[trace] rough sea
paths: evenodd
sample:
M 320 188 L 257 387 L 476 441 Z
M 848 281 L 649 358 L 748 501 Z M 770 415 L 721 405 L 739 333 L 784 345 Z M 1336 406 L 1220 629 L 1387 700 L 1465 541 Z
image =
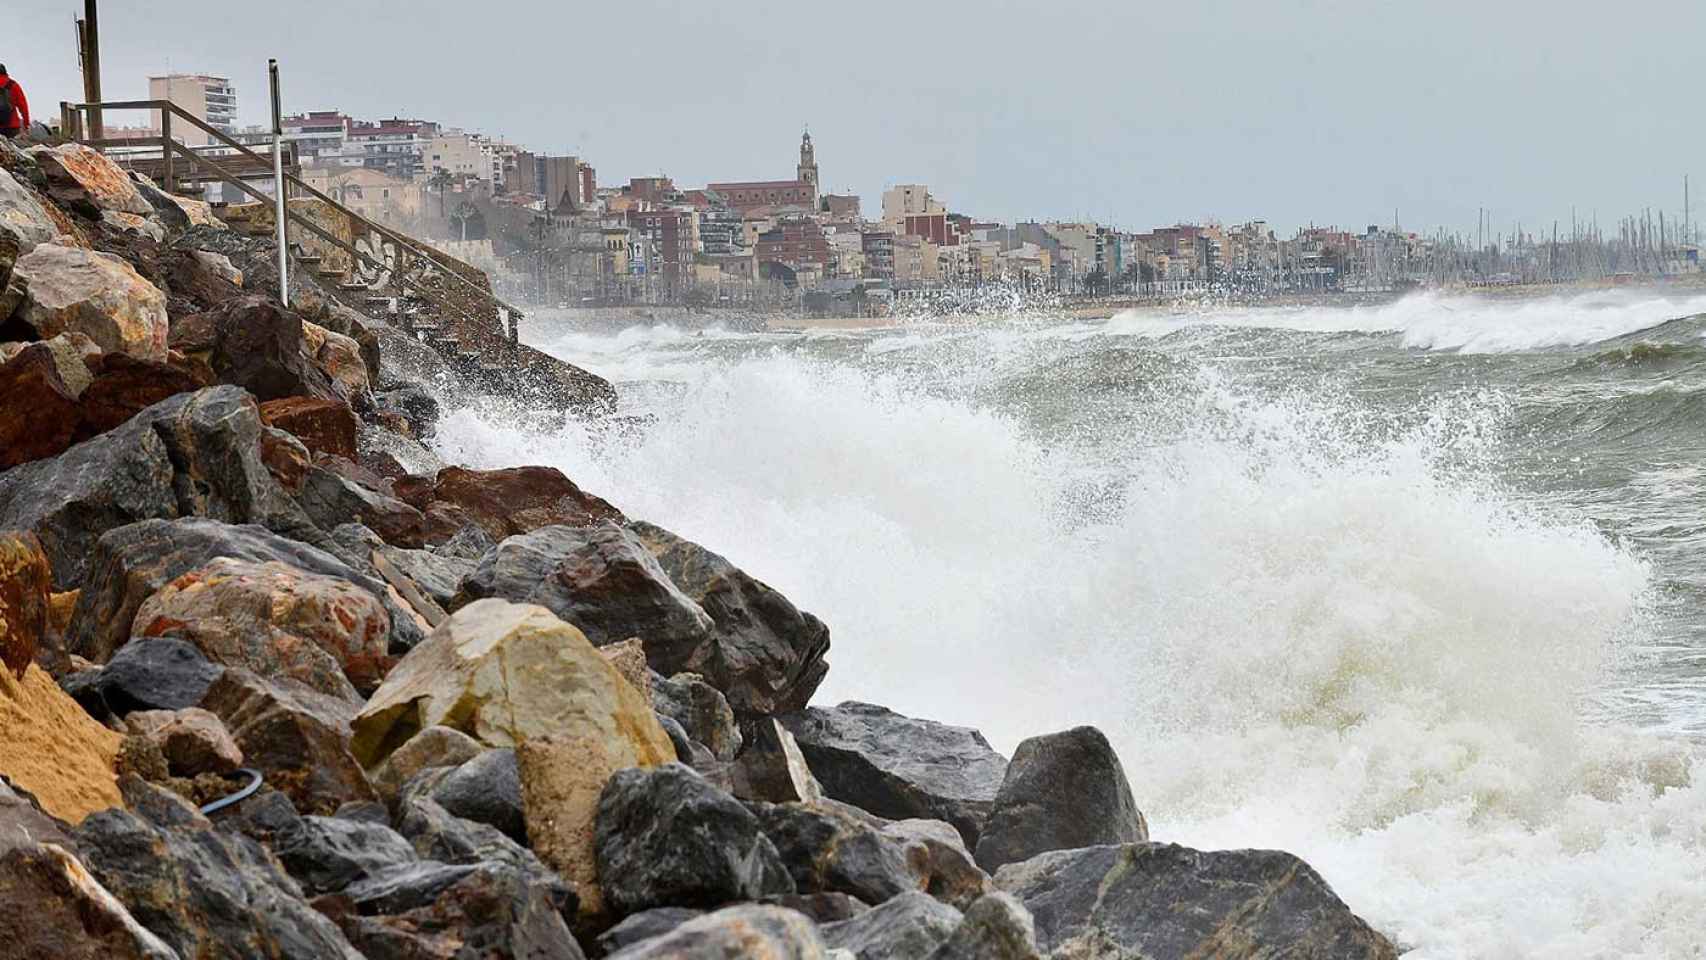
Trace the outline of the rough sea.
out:
M 527 424 L 501 408 L 450 411 L 436 441 L 447 458 L 486 467 L 547 462 L 623 509 L 710 546 L 823 618 L 832 629 L 831 669 L 816 701 L 871 700 L 912 715 L 978 727 L 1005 753 L 1030 734 L 1091 722 L 1114 741 L 1155 839 L 1208 848 L 1289 849 L 1315 866 L 1350 906 L 1417 958 L 1706 957 L 1706 317 L 1706 297 L 1622 290 L 1523 300 L 1417 296 L 1379 307 L 1143 309 L 1092 322 L 1021 308 L 861 332 L 737 333 L 652 327 L 594 336 L 547 316 L 528 333 L 532 343 L 616 381 L 624 415 L 598 427 Z

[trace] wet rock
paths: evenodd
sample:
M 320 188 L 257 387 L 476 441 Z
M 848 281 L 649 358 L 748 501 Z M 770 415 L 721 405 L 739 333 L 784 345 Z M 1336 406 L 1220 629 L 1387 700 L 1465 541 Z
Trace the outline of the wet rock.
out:
M 347 523 L 358 523 L 371 529 L 385 542 L 405 546 L 416 546 L 422 543 L 424 522 L 422 515 L 406 503 L 352 481 L 322 466 L 315 465 L 307 469 L 302 486 L 296 496 L 306 514 L 322 529 L 330 530 Z
M 58 236 L 59 231 L 33 192 L 23 185 L 7 170 L 0 168 L 0 233 L 9 233 L 15 242 L 18 254 L 26 254 L 42 243 L 50 242 Z
M 120 352 L 162 362 L 166 357 L 168 323 L 165 294 L 142 277 L 125 260 L 109 254 L 47 242 L 18 258 L 12 276 L 24 289 L 24 298 L 13 319 L 33 329 L 39 338 L 46 339 L 68 332 L 83 333 L 105 352 Z
M 433 437 L 440 414 L 440 404 L 422 385 L 414 383 L 405 383 L 375 393 L 375 402 L 377 409 L 397 414 L 408 424 L 410 436 L 418 440 L 425 440 Z
M 637 636 L 642 638 L 650 664 L 663 672 L 679 671 L 708 638 L 711 621 L 693 602 L 681 594 L 640 542 L 612 523 L 592 528 L 552 526 L 508 538 L 484 558 L 462 584 L 459 603 L 490 597 L 541 605 L 581 629 L 597 647 Z
M 0 530 L 0 666 L 21 681 L 27 667 L 35 660 L 38 646 L 44 638 L 47 628 L 52 572 L 40 541 L 33 533 Z
M 547 891 L 507 865 L 492 863 L 468 866 L 421 863 L 401 870 L 399 877 L 378 877 L 357 883 L 336 896 L 317 899 L 319 908 L 334 915 L 351 938 L 369 958 L 504 957 L 581 960 L 584 956 Z
M 704 915 L 705 911 L 696 909 L 676 907 L 660 907 L 632 914 L 613 927 L 598 936 L 596 943 L 600 955 L 607 956 L 629 946 L 668 934 L 684 923 Z
M 437 724 L 452 726 L 491 746 L 512 747 L 532 737 L 566 732 L 607 741 L 631 762 L 654 762 L 673 759 L 673 751 L 647 704 L 598 654 L 581 632 L 540 607 L 484 599 L 461 609 L 398 662 L 355 721 L 354 751 L 368 766 L 377 764 L 422 729 Z
M 458 766 L 480 755 L 485 747 L 463 732 L 450 727 L 434 725 L 426 728 L 404 743 L 371 772 L 371 780 L 385 799 L 394 801 L 405 783 L 426 768 Z
M 329 814 L 345 803 L 379 799 L 369 780 L 349 750 L 349 725 L 355 705 L 321 694 L 290 679 L 270 681 L 241 668 L 227 668 L 210 687 L 200 705 L 221 718 L 244 754 L 246 765 L 262 771 L 268 784 L 286 795 L 303 812 Z
M 175 636 L 195 644 L 214 664 L 245 667 L 267 678 L 290 677 L 328 696 L 357 700 L 359 691 L 375 690 L 390 663 L 386 652 L 391 620 L 384 606 L 368 592 L 342 579 L 311 574 L 280 562 L 255 563 L 222 557 L 172 580 L 140 605 L 131 633 L 143 637 Z
M 309 897 L 338 890 L 418 860 L 415 850 L 405 839 L 387 826 L 322 816 L 305 816 L 297 819 L 276 834 L 271 844 L 272 851 Z
M 1025 740 L 1016 749 L 976 846 L 976 862 L 988 872 L 1007 864 L 1019 862 L 1046 851 L 1148 841 L 1147 825 L 1134 800 L 1120 761 L 1104 735 L 1094 727 L 1085 726 Z
M 75 440 L 79 442 L 117 428 L 148 407 L 173 396 L 207 387 L 212 383 L 169 363 L 144 359 L 121 353 L 106 353 L 85 358 L 91 379 L 78 398 Z
M 1392 944 L 1356 917 L 1314 870 L 1293 855 L 1277 851 L 1239 850 L 1204 852 L 1169 844 L 1149 843 L 1050 852 L 1000 869 L 995 878 L 997 886 L 1015 896 L 1035 918 L 1038 943 L 1045 953 L 1096 960 L 1140 956 L 1164 960 L 1208 956 L 1239 958 L 1277 957 L 1396 958 Z
M 76 143 L 68 143 L 56 147 L 40 146 L 26 151 L 38 164 L 47 181 L 49 194 L 57 203 L 78 207 L 98 218 L 101 212 L 110 211 L 146 217 L 154 214 L 154 209 L 140 193 L 134 181 L 115 163 L 97 150 Z
M 587 526 L 607 520 L 621 521 L 622 514 L 602 499 L 586 493 L 555 468 L 530 466 L 486 471 L 451 466 L 439 471 L 436 477 L 415 485 L 411 494 L 404 494 L 400 486 L 399 495 L 424 512 L 435 502 L 458 508 L 469 520 L 480 525 L 494 541 L 547 526 Z
M 518 761 L 514 750 L 493 748 L 462 764 L 434 785 L 429 795 L 449 813 L 467 820 L 492 826 L 519 843 L 526 844 L 527 837 Z
M 318 397 L 284 397 L 262 403 L 259 408 L 261 419 L 267 425 L 287 431 L 298 438 L 312 453 L 336 455 L 352 460 L 356 457 L 359 420 L 348 404 L 340 400 Z
M 851 951 L 858 960 L 905 960 L 928 957 L 950 938 L 961 923 L 961 913 L 923 893 L 914 891 L 897 896 L 851 919 L 824 925 L 820 931 L 826 946 Z
M 744 718 L 803 709 L 827 671 L 828 629 L 814 616 L 798 609 L 777 591 L 745 573 L 724 558 L 650 523 L 634 522 L 628 528 L 648 548 L 673 583 L 711 618 L 713 626 L 710 642 L 699 647 L 686 662 L 666 669 L 655 656 L 652 664 L 666 674 L 685 669 L 697 673 L 726 696 L 736 715 Z M 651 638 L 641 635 L 651 651 Z
M 195 645 L 174 638 L 138 639 L 123 646 L 105 666 L 91 672 L 85 682 L 74 695 L 91 715 L 101 719 L 110 714 L 121 717 L 135 711 L 162 710 L 171 711 L 196 706 L 223 669 L 210 662 Z
M 651 680 L 651 700 L 656 711 L 677 721 L 691 738 L 707 747 L 718 760 L 731 761 L 742 746 L 742 735 L 732 710 L 723 694 L 696 674 L 682 673 L 669 678 L 654 675 Z M 784 799 L 805 799 L 790 797 Z
M 490 551 L 496 547 L 497 543 L 480 525 L 470 522 L 433 547 L 432 552 L 437 556 L 467 561 L 470 565 L 469 569 Z
M 289 432 L 268 427 L 262 430 L 259 439 L 259 452 L 261 460 L 269 472 L 286 492 L 293 496 L 300 492 L 312 463 L 312 455 L 301 441 Z
M 118 428 L 80 444 L 54 458 L 27 463 L 0 474 L 0 526 L 34 530 L 40 536 L 54 570 L 57 590 L 81 587 L 95 541 L 110 530 L 138 520 L 198 516 L 234 522 L 257 522 L 292 532 L 310 529 L 307 519 L 258 459 L 257 441 L 261 427 L 253 400 L 235 387 L 215 387 L 175 396 L 149 407 Z M 128 631 L 128 620 L 108 625 L 116 631 Z
M 742 799 L 778 803 L 819 803 L 823 797 L 822 787 L 811 772 L 793 736 L 775 718 L 763 718 L 752 723 L 752 737 L 729 770 L 735 794 Z
M 712 907 L 725 903 L 793 892 L 795 884 L 755 815 L 730 796 L 716 789 L 688 767 L 675 763 L 654 768 L 621 770 L 611 777 L 600 798 L 595 837 L 599 880 L 606 904 L 617 916 L 660 906 Z
M 152 822 L 127 810 L 108 810 L 86 819 L 75 831 L 76 844 L 90 873 L 131 911 L 135 918 L 184 957 L 238 959 L 261 956 L 290 960 L 362 960 L 334 925 L 300 898 L 298 887 L 264 849 L 248 837 L 215 829 L 191 810 L 164 822 Z
M 229 300 L 207 311 L 182 318 L 172 325 L 169 345 L 191 358 L 207 364 L 222 383 L 240 385 L 262 402 L 294 396 L 346 399 L 309 353 L 302 316 L 265 297 L 240 296 Z
M 359 344 L 351 338 L 305 320 L 302 324 L 304 352 L 330 383 L 336 395 L 347 402 L 354 402 L 370 393 L 368 368 Z
M 1029 913 L 1017 899 L 1005 893 L 994 892 L 980 898 L 968 907 L 958 928 L 931 956 L 931 960 L 1042 960 L 1036 941 L 1034 923 Z
M 780 719 L 797 741 L 809 765 L 828 796 L 890 819 L 924 818 L 948 821 L 958 830 L 972 850 L 1002 781 L 1007 763 L 976 730 L 905 717 L 878 705 L 849 701 L 831 709 L 812 708 Z
M 29 842 L 15 847 L 0 846 L 0 942 L 5 944 L 6 955 L 21 960 L 180 960 L 179 954 L 139 922 L 62 844 Z
M 149 710 L 130 713 L 126 718 L 126 724 L 131 733 L 144 737 L 158 746 L 173 776 L 192 778 L 203 773 L 222 774 L 234 771 L 242 765 L 243 755 L 220 719 L 208 711 L 194 706 L 176 710 Z
M 945 821 L 910 819 L 882 824 L 879 829 L 883 836 L 901 845 L 909 867 L 919 886 L 936 899 L 963 910 L 994 888 L 989 877 L 975 862 L 972 853 L 967 850 L 958 831 Z
M 901 847 L 867 825 L 837 812 L 796 803 L 777 804 L 758 802 L 747 804 L 774 846 L 800 893 L 841 892 L 872 904 L 882 903 L 901 893 L 919 889 Z
M 234 525 L 203 518 L 188 518 L 171 521 L 148 520 L 114 529 L 101 537 L 89 558 L 89 574 L 73 614 L 66 640 L 71 651 L 93 661 L 103 661 L 130 638 L 130 628 L 143 601 L 175 579 L 222 557 L 249 563 L 281 563 L 308 574 L 344 581 L 360 588 L 383 604 L 389 616 L 388 650 L 408 649 L 423 636 L 417 619 L 402 608 L 386 584 L 357 571 L 325 551 L 279 536 L 256 525 Z
M 739 957 L 745 960 L 829 960 L 829 954 L 811 921 L 797 912 L 776 906 L 739 905 L 722 909 L 684 922 L 665 935 L 637 942 L 609 956 L 609 960 L 692 960 L 714 957 Z

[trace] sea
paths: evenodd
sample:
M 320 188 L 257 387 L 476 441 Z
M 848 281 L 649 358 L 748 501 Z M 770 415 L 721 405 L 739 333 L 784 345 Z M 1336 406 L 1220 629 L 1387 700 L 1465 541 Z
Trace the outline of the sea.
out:
M 915 716 L 978 728 L 1004 754 L 1027 736 L 1092 723 L 1113 741 L 1154 839 L 1202 848 L 1280 848 L 1305 858 L 1357 912 L 1418 960 L 1438 958 L 1681 958 L 1706 956 L 1706 295 L 1620 288 L 1523 299 L 1422 294 L 1379 305 L 1260 307 L 1209 304 L 1136 310 L 1093 321 L 1021 302 L 861 331 L 741 332 L 644 326 L 597 335 L 546 311 L 527 331 L 533 344 L 612 379 L 624 398 L 618 415 L 588 426 L 475 405 L 446 412 L 435 442 L 447 459 L 487 467 L 549 463 L 625 510 L 709 546 L 824 619 L 832 630 L 831 669 L 814 702 L 872 701 Z

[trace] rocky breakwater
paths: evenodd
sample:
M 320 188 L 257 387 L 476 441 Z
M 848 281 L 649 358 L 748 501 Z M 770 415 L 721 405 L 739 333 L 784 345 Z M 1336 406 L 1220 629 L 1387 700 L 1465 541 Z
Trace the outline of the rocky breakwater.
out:
M 188 207 L 74 147 L 18 151 L 0 141 L 0 332 L 0 708 L 0 938 L 8 955 L 29 958 L 691 958 L 979 958 L 1390 957 L 1396 954 L 1303 862 L 1278 851 L 1196 851 L 1151 841 L 1135 789 L 1104 736 L 1088 727 L 1035 737 L 1007 760 L 974 731 L 859 703 L 809 705 L 828 668 L 829 628 L 727 558 L 623 511 L 548 467 L 481 471 L 439 464 L 428 447 L 436 392 L 401 378 L 389 357 L 407 337 L 325 300 L 312 316 L 241 289 L 246 248 Z M 65 286 L 44 276 L 62 262 L 93 289 L 74 310 L 41 306 Z M 13 262 L 50 244 L 91 255 L 37 257 L 20 276 Z

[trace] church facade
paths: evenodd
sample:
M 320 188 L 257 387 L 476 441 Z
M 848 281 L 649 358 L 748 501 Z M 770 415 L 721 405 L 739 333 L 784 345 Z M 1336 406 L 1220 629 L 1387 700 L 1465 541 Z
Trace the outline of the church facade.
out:
M 812 141 L 808 132 L 802 135 L 796 178 L 792 180 L 710 183 L 706 189 L 721 195 L 730 208 L 741 211 L 762 207 L 801 207 L 815 211 L 819 204 L 819 175 Z

